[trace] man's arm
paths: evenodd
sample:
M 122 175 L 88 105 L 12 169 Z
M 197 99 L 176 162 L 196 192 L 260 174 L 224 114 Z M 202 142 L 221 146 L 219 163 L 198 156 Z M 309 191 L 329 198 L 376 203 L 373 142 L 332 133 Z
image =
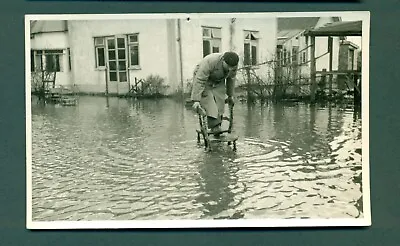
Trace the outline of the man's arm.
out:
M 236 77 L 237 70 L 233 70 L 235 71 L 232 71 L 232 75 L 227 78 L 226 81 L 226 93 L 228 96 L 229 97 L 233 98 L 234 96 L 234 91 L 235 87 Z
M 193 86 L 191 96 L 191 100 L 194 101 L 200 101 L 201 99 L 201 95 L 203 91 L 204 90 L 210 74 L 210 65 L 208 61 L 207 60 L 203 60 L 199 65 L 199 67 L 193 79 Z

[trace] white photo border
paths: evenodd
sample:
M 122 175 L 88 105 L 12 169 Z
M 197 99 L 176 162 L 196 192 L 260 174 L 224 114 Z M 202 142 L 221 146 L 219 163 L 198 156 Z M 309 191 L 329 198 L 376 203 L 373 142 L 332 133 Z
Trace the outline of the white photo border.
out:
M 322 11 L 320 12 L 265 12 L 243 13 L 179 13 L 157 14 L 45 14 L 25 15 L 25 68 L 26 130 L 26 205 L 26 229 L 98 229 L 149 228 L 224 228 L 247 227 L 251 228 L 266 227 L 351 227 L 370 226 L 372 223 L 371 219 L 369 155 L 369 56 L 370 34 L 370 11 Z M 231 16 L 246 18 L 308 17 L 326 17 L 337 16 L 355 18 L 362 21 L 362 99 L 362 175 L 363 217 L 356 219 L 262 219 L 258 220 L 250 219 L 226 220 L 151 220 L 117 221 L 113 220 L 101 221 L 62 221 L 42 222 L 32 221 L 32 130 L 31 99 L 30 46 L 30 21 L 35 20 L 96 20 L 155 19 L 176 18 L 187 19 L 233 17 Z

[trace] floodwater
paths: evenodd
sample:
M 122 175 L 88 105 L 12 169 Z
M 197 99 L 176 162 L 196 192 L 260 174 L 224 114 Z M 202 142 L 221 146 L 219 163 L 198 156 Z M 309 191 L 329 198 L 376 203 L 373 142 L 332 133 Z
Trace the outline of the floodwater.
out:
M 335 105 L 329 106 L 312 106 L 304 104 L 249 105 L 239 102 L 235 105 L 233 130 L 239 136 L 236 153 L 226 144 L 216 144 L 212 152 L 206 152 L 203 146 L 198 144 L 195 129 L 198 124 L 198 119 L 194 112 L 175 101 L 169 99 L 155 100 L 142 100 L 85 96 L 80 98 L 77 106 L 68 107 L 38 104 L 36 99 L 32 98 L 32 211 L 33 221 L 46 221 L 65 220 L 69 221 L 112 220 L 183 219 L 223 219 L 254 218 L 258 219 L 297 218 L 363 218 L 361 180 L 361 116 L 354 108 Z

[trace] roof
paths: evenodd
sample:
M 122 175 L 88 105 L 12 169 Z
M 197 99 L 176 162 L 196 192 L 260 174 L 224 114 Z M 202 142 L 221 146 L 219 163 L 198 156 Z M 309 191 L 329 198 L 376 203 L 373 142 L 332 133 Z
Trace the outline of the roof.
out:
M 345 40 L 341 42 L 341 45 L 348 45 L 356 49 L 359 49 L 359 46 L 352 42 L 347 40 Z
M 65 20 L 46 20 L 44 21 L 31 21 L 30 25 L 31 31 L 30 29 L 31 34 L 41 33 L 56 32 L 63 32 L 68 30 L 67 25 L 67 21 Z
M 328 24 L 319 28 L 312 30 L 306 32 L 306 35 L 311 36 L 361 36 L 362 34 L 362 21 L 347 21 L 345 22 L 340 22 Z
M 283 30 L 278 32 L 277 36 L 278 38 L 282 38 L 289 39 L 295 36 L 296 36 L 304 31 L 305 30 L 299 29 L 295 29 L 291 30 Z
M 278 31 L 279 32 L 283 30 L 294 30 L 299 29 L 304 30 L 309 29 L 315 27 L 318 22 L 320 17 L 292 17 L 290 18 L 279 18 L 277 19 Z

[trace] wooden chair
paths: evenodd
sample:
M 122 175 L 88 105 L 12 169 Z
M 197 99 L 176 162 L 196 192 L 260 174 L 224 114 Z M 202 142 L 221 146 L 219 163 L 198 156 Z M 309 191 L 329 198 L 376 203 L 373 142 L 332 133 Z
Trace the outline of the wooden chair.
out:
M 230 113 L 229 118 L 224 116 L 223 116 L 222 120 L 229 121 L 229 126 L 227 130 L 223 130 L 219 132 L 213 132 L 210 130 L 208 128 L 206 111 L 201 107 L 197 108 L 197 112 L 199 121 L 200 128 L 196 130 L 197 134 L 197 139 L 198 143 L 201 143 L 201 136 L 203 139 L 204 145 L 206 150 L 211 151 L 212 149 L 211 143 L 225 142 L 229 145 L 233 145 L 233 150 L 235 151 L 237 150 L 236 141 L 238 140 L 238 136 L 232 134 L 233 120 L 233 106 L 229 106 Z

